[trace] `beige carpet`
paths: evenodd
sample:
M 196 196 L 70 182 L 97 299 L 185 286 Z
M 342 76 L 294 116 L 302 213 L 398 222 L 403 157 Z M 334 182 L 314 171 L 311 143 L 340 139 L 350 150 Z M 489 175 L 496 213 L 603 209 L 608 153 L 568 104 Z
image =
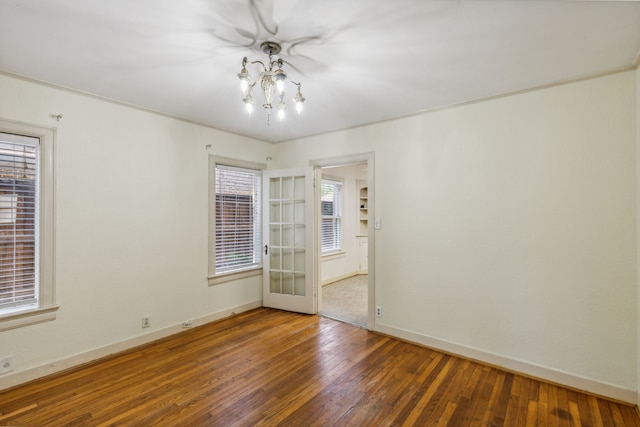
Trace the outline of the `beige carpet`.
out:
M 358 275 L 343 280 L 326 285 L 322 287 L 322 306 L 321 315 L 359 326 L 367 327 L 368 279 L 368 275 Z

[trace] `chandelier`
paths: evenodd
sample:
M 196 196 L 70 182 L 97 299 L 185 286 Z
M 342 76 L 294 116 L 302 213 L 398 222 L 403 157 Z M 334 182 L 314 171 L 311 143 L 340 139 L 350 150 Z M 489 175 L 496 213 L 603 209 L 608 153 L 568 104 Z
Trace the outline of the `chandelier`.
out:
M 282 68 L 284 63 L 281 58 L 274 59 L 272 55 L 277 55 L 281 50 L 281 46 L 275 42 L 266 41 L 261 44 L 261 50 L 270 57 L 267 65 L 261 61 L 251 61 L 250 64 L 260 64 L 262 67 L 262 72 L 252 81 L 246 68 L 248 61 L 247 57 L 243 58 L 241 71 L 237 75 L 240 80 L 242 92 L 244 97 L 243 100 L 247 111 L 250 115 L 253 110 L 254 99 L 252 93 L 253 89 L 258 83 L 263 95 L 264 102 L 262 106 L 266 110 L 267 116 L 267 124 L 270 124 L 270 116 L 273 109 L 274 98 L 277 96 L 280 99 L 275 107 L 279 119 L 283 120 L 286 115 L 287 106 L 284 100 L 285 94 L 285 83 L 287 80 L 297 87 L 297 92 L 293 99 L 295 103 L 297 114 L 301 113 L 305 99 L 302 95 L 300 90 L 301 84 L 290 79 L 287 74 Z

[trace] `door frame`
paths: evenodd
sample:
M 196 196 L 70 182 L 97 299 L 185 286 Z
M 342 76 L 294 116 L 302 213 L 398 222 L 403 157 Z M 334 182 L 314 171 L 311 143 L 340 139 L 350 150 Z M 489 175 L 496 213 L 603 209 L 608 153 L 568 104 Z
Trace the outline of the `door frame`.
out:
M 374 151 L 356 154 L 310 160 L 309 164 L 316 169 L 327 167 L 345 166 L 351 164 L 366 163 L 368 168 L 367 172 L 368 198 L 368 212 L 369 220 L 367 226 L 368 260 L 367 264 L 368 274 L 368 296 L 367 319 L 367 330 L 375 330 L 375 230 L 374 226 L 375 220 L 375 184 L 374 161 L 375 155 Z M 320 239 L 316 239 L 315 261 L 316 265 L 315 272 L 315 278 L 318 288 L 316 295 L 316 307 L 319 313 L 322 306 L 321 296 L 322 292 L 320 275 L 321 271 L 320 261 L 321 257 Z M 320 206 L 320 191 L 315 191 L 315 200 L 314 221 L 317 234 L 320 222 L 320 210 L 316 207 Z

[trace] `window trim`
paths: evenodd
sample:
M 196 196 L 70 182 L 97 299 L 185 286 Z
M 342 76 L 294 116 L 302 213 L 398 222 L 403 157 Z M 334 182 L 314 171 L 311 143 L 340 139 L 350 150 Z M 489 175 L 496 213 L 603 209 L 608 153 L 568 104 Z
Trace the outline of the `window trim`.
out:
M 343 249 L 335 251 L 327 252 L 326 252 L 321 255 L 322 260 L 324 261 L 336 259 L 343 258 L 346 256 L 346 251 Z
M 344 178 L 341 177 L 323 174 L 320 183 L 321 187 L 325 180 L 326 181 L 332 183 L 340 184 L 340 199 L 339 203 L 340 211 L 340 215 L 333 218 L 338 218 L 340 221 L 340 247 L 327 250 L 322 250 L 322 235 L 319 236 L 321 257 L 325 257 L 333 255 L 339 255 L 345 252 L 344 247 L 343 233 L 344 229 L 344 191 L 345 187 L 344 182 Z M 322 212 L 320 212 L 320 221 L 322 221 Z M 323 204 L 321 200 L 319 204 Z
M 39 273 L 40 277 L 38 301 L 38 307 L 30 310 L 26 310 L 0 315 L 0 331 L 12 329 L 48 321 L 55 320 L 58 307 L 55 303 L 55 202 L 55 176 L 54 172 L 56 129 L 27 123 L 0 119 L 0 132 L 9 133 L 37 138 L 40 140 L 40 196 Z
M 230 158 L 209 154 L 209 185 L 208 189 L 209 195 L 209 211 L 208 209 L 209 221 L 208 280 L 209 286 L 216 285 L 255 276 L 262 275 L 262 266 L 249 268 L 244 270 L 218 273 L 216 271 L 216 198 L 215 176 L 216 168 L 218 164 L 227 166 L 264 171 L 266 168 L 266 164 Z

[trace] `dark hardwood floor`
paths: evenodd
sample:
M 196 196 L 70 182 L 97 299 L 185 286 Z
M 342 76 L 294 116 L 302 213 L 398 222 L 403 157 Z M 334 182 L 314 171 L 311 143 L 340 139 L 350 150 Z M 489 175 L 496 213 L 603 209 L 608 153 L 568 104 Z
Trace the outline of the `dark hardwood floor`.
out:
M 0 425 L 23 426 L 102 426 L 115 425 L 138 426 L 249 426 L 257 425 L 320 426 L 402 425 L 407 426 L 640 426 L 640 420 L 635 408 L 565 388 L 556 386 L 369 332 L 334 320 L 267 309 L 258 309 L 188 331 L 176 336 L 76 369 L 0 393 Z

